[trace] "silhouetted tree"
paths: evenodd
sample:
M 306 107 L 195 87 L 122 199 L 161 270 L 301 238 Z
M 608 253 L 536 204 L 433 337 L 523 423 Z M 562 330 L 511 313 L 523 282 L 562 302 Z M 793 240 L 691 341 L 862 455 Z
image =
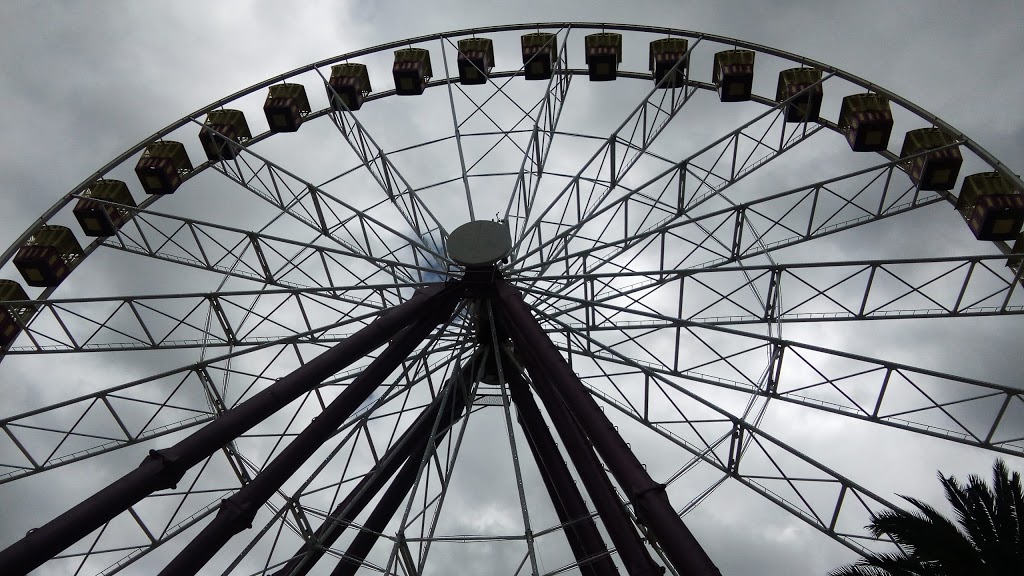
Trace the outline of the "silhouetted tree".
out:
M 1019 472 L 1011 474 L 1004 461 L 998 459 L 993 468 L 993 481 L 991 487 L 979 476 L 971 475 L 965 485 L 950 477 L 939 476 L 947 498 L 956 512 L 956 524 L 929 505 L 914 498 L 901 496 L 915 507 L 916 511 L 887 511 L 873 516 L 867 528 L 876 536 L 888 535 L 902 548 L 898 553 L 870 555 L 856 563 L 830 572 L 829 576 L 1024 576 L 1024 495 Z

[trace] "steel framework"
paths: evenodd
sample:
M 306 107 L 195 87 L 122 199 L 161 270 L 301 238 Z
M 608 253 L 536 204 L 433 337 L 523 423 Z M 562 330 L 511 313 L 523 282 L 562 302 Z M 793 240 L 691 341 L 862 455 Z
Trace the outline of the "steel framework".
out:
M 114 260 L 175 272 L 169 288 L 92 289 L 95 296 L 54 297 L 54 287 L 2 306 L 33 308 L 0 358 L 8 372 L 28 382 L 32 368 L 67 357 L 83 363 L 127 359 L 126 383 L 103 381 L 0 414 L 0 483 L 15 487 L 138 452 L 143 463 L 17 540 L 2 540 L 0 566 L 17 575 L 49 564 L 108 575 L 134 566 L 146 573 L 351 574 L 361 571 L 418 576 L 456 544 L 484 544 L 495 559 L 509 549 L 509 573 L 716 574 L 714 547 L 686 517 L 722 486 L 737 485 L 857 554 L 892 547 L 863 528 L 868 515 L 893 506 L 888 489 L 872 490 L 825 455 L 814 455 L 773 419 L 798 413 L 922 441 L 1024 459 L 1024 392 L 999 369 L 973 374 L 941 360 L 892 355 L 837 334 L 878 334 L 919 321 L 929 327 L 981 321 L 998 344 L 1020 337 L 1023 266 L 1007 267 L 1010 242 L 977 243 L 961 220 L 936 211 L 957 201 L 956 190 L 924 190 L 906 175 L 915 158 L 886 150 L 830 163 L 833 170 L 792 175 L 843 136 L 839 121 L 825 112 L 814 122 L 786 122 L 786 107 L 815 86 L 832 94 L 879 93 L 911 120 L 897 128 L 941 127 L 965 155 L 964 169 L 995 171 L 1021 191 L 1021 179 L 966 135 L 896 94 L 826 64 L 744 41 L 695 32 L 629 25 L 549 22 L 462 30 L 402 40 L 316 62 L 244 89 L 166 126 L 100 169 L 47 210 L 0 258 L 5 270 L 39 224 L 64 221 L 97 178 L 121 178 L 146 145 L 159 139 L 192 139 L 209 111 L 229 106 L 245 109 L 273 83 L 304 82 L 340 101 L 325 72 L 335 63 L 364 59 L 378 88 L 382 54 L 411 45 L 431 50 L 435 75 L 419 98 L 393 98 L 395 90 L 373 91 L 365 101 L 406 124 L 388 127 L 344 105 L 311 110 L 301 122 L 322 149 L 293 156 L 270 129 L 240 144 L 235 157 L 198 163 L 174 198 L 152 195 L 132 206 L 91 198 L 124 214 L 124 227 L 85 246 L 85 268 Z M 818 84 L 780 100 L 759 86 L 727 127 L 702 135 L 690 127 L 714 115 L 716 86 L 699 67 L 714 50 L 755 50 L 759 72 L 800 64 L 823 72 Z M 617 72 L 631 100 L 583 90 L 589 70 L 577 65 L 582 34 L 602 30 L 625 34 L 627 52 L 665 34 L 690 40 L 676 67 L 684 81 L 662 86 L 628 57 Z M 459 39 L 535 31 L 557 38 L 550 80 L 523 82 L 527 63 L 485 71 L 486 87 L 463 86 L 455 64 Z M 448 255 L 448 234 L 461 223 L 494 217 L 508 225 L 514 246 L 494 268 L 460 266 Z M 481 434 L 506 462 L 502 515 L 474 508 L 451 516 L 465 492 L 499 490 L 464 477 L 471 439 Z M 567 101 L 580 92 L 593 96 L 603 114 L 583 114 Z M 897 228 L 937 230 L 903 250 Z M 944 344 L 943 352 L 971 354 L 986 343 Z M 200 190 L 209 204 L 179 198 Z M 170 364 L 135 368 L 154 356 Z M 37 382 L 60 379 L 49 367 Z

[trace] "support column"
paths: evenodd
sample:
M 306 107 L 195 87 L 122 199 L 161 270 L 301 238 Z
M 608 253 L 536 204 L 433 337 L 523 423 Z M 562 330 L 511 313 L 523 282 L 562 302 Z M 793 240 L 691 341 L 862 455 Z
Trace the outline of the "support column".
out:
M 193 576 L 237 533 L 249 527 L 257 512 L 280 487 L 344 422 L 401 363 L 436 326 L 440 321 L 448 319 L 457 302 L 457 297 L 450 296 L 430 310 L 423 310 L 418 321 L 398 335 L 389 346 L 270 463 L 252 481 L 222 503 L 215 518 L 160 572 L 160 576 Z
M 428 408 L 422 412 L 394 445 L 385 454 L 376 467 L 366 474 L 315 532 L 313 541 L 307 542 L 293 555 L 292 559 L 273 576 L 306 576 L 351 523 L 409 457 L 422 454 L 435 422 L 441 414 L 439 428 L 443 430 L 458 420 L 465 408 L 469 383 L 472 376 L 471 365 L 463 368 L 448 380 L 447 390 L 442 389 Z
M 436 432 L 432 434 L 433 420 L 415 448 L 364 524 L 363 529 L 355 537 L 331 574 L 331 576 L 351 576 L 355 574 L 387 525 L 413 487 L 420 472 L 423 457 L 441 440 L 462 416 L 463 410 L 467 408 L 466 399 L 461 388 L 457 387 L 449 393 L 457 398 L 451 408 L 441 413 L 437 425 Z M 471 368 L 467 367 L 463 371 L 468 375 Z
M 512 400 L 516 407 L 518 420 L 525 433 L 526 439 L 561 523 L 565 525 L 564 533 L 583 576 L 609 576 L 618 575 L 618 571 L 599 532 L 586 504 L 569 471 L 522 375 L 509 356 L 505 355 L 502 360 L 503 371 Z
M 384 313 L 367 326 L 252 397 L 224 414 L 170 448 L 150 451 L 139 467 L 0 552 L 0 564 L 9 575 L 22 576 L 30 572 L 157 490 L 174 488 L 188 470 L 326 379 L 382 345 L 408 324 L 428 311 L 459 297 L 464 290 L 461 284 L 445 285 L 436 284 L 420 290 L 407 302 Z
M 627 571 L 630 576 L 660 576 L 666 570 L 655 562 L 636 530 L 631 519 L 618 497 L 591 444 L 577 424 L 574 417 L 542 373 L 536 370 L 531 373 L 535 389 L 550 416 L 559 437 L 565 445 L 568 454 L 596 508 Z M 518 351 L 525 357 L 523 351 Z M 536 364 L 529 362 L 528 366 Z
M 554 392 L 563 399 L 578 423 L 631 501 L 639 519 L 657 540 L 665 554 L 680 573 L 689 576 L 720 576 L 720 572 L 674 510 L 662 485 L 653 480 L 544 332 L 518 290 L 502 282 L 498 287 L 499 298 L 508 333 L 516 348 L 524 352 L 523 359 L 532 375 L 543 375 L 550 383 Z

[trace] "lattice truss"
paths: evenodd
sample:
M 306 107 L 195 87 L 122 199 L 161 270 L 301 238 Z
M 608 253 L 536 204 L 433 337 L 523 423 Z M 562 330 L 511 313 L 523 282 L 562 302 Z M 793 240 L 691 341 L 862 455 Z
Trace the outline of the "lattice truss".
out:
M 772 431 L 772 413 L 796 410 L 842 422 L 862 422 L 914 439 L 923 437 L 1024 458 L 1024 390 L 993 375 L 967 377 L 946 363 L 896 361 L 831 342 L 782 335 L 802 330 L 884 330 L 913 320 L 932 325 L 985 320 L 1002 346 L 1022 334 L 1017 317 L 1024 309 L 1020 267 L 1007 267 L 1006 247 L 976 241 L 952 207 L 955 191 L 922 191 L 906 174 L 915 155 L 850 153 L 829 106 L 862 89 L 855 78 L 827 67 L 820 84 L 827 96 L 819 122 L 785 122 L 789 102 L 773 98 L 776 72 L 791 65 L 784 53 L 760 53 L 752 102 L 720 105 L 706 70 L 686 67 L 682 86 L 656 89 L 641 59 L 625 59 L 615 86 L 589 84 L 577 53 L 583 31 L 558 26 L 555 73 L 549 82 L 523 82 L 517 51 L 496 42 L 498 65 L 482 88 L 458 84 L 458 33 L 413 41 L 432 52 L 434 76 L 425 94 L 414 99 L 390 97 L 390 50 L 408 42 L 354 55 L 369 66 L 375 90 L 364 105 L 375 114 L 328 107 L 327 68 L 300 68 L 288 82 L 305 82 L 314 105 L 297 136 L 257 134 L 232 158 L 199 163 L 175 197 L 116 206 L 129 217 L 116 234 L 92 242 L 65 295 L 42 290 L 4 358 L 5 379 L 40 387 L 59 364 L 94 372 L 0 418 L 0 483 L 16 488 L 37 480 L 50 487 L 90 469 L 105 471 L 59 502 L 64 510 L 137 465 L 151 449 L 176 443 L 408 301 L 416 289 L 463 274 L 447 254 L 447 233 L 470 219 L 506 220 L 514 246 L 502 272 L 655 481 L 663 483 L 678 515 L 686 518 L 723 485 L 736 484 L 856 552 L 892 549 L 863 529 L 870 514 L 898 504 L 889 492 L 862 487 L 855 471 L 835 470 Z M 432 332 L 266 503 L 253 520 L 208 566 L 209 573 L 303 573 L 327 573 L 364 545 L 362 573 L 423 574 L 435 565 L 492 573 L 590 573 L 603 556 L 624 563 L 590 497 L 587 509 L 609 551 L 584 560 L 565 547 L 569 525 L 556 514 L 510 398 L 508 380 L 518 373 L 537 391 L 536 376 L 510 360 L 498 378 L 484 374 L 496 354 L 516 354 L 509 343 L 474 334 L 482 316 L 469 299 Z M 217 514 L 222 501 L 250 483 L 385 351 L 379 346 L 215 451 L 171 488 L 150 494 L 61 553 L 47 567 L 75 574 L 156 573 Z M 653 562 L 668 563 L 621 486 L 615 494 Z M 994 169 L 986 153 L 958 132 L 955 144 L 966 154 L 963 173 Z M 158 134 L 192 147 L 206 109 Z M 686 54 L 693 67 L 732 43 L 695 35 Z M 920 111 L 894 97 L 896 134 L 922 124 Z M 130 164 L 142 147 L 100 171 L 103 177 L 133 181 Z M 68 195 L 49 220 L 71 222 L 70 207 L 85 194 L 82 186 Z M 263 90 L 220 105 L 257 108 Z M 627 40 L 645 44 L 654 35 L 626 27 Z M 900 226 L 921 231 L 905 250 Z M 132 378 L 107 377 L 122 362 Z M 543 409 L 544 422 L 554 433 L 556 416 Z M 408 459 L 393 457 L 403 446 L 416 448 Z M 50 519 L 32 518 L 25 530 Z

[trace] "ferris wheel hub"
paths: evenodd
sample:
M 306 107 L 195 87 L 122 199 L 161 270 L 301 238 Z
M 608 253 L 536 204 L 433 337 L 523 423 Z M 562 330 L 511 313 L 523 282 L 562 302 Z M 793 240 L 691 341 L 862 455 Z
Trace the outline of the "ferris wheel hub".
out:
M 491 266 L 507 258 L 512 249 L 511 235 L 506 221 L 475 220 L 467 223 L 455 229 L 449 236 L 447 243 L 448 255 L 457 263 L 464 266 L 473 268 Z

